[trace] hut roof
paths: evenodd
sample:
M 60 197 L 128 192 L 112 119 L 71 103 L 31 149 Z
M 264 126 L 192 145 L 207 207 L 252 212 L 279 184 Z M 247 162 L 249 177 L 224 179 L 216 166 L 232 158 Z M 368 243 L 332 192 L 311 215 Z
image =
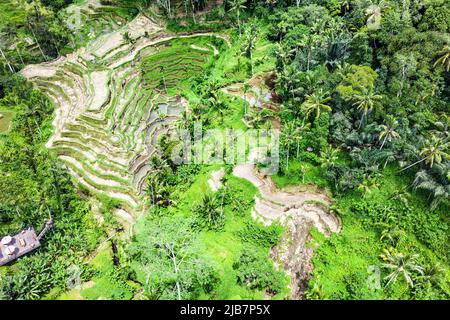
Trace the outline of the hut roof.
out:
M 36 249 L 41 245 L 37 235 L 33 227 L 28 227 L 30 228 L 24 230 L 17 234 L 13 236 L 11 236 L 11 240 L 4 242 L 6 244 L 0 243 L 0 266 L 4 265 L 19 258 L 20 257 Z

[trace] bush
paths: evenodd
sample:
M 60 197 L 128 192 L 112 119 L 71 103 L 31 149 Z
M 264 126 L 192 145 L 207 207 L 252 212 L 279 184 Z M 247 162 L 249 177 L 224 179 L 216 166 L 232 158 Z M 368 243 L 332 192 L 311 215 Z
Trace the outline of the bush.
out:
M 237 262 L 233 264 L 233 269 L 236 270 L 238 283 L 251 289 L 265 290 L 271 294 L 276 294 L 281 292 L 286 286 L 285 279 L 282 273 L 276 271 L 274 268 L 273 262 L 267 259 L 267 253 L 261 252 L 261 250 L 252 245 L 245 245 L 240 257 Z

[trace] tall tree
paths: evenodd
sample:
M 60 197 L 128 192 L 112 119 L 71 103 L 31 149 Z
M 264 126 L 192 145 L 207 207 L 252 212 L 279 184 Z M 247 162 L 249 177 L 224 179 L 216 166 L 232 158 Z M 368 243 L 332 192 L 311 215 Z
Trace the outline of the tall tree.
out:
M 331 99 L 331 97 L 327 96 L 329 94 L 320 89 L 317 91 L 310 95 L 306 95 L 306 100 L 303 102 L 302 107 L 303 113 L 304 111 L 305 118 L 309 118 L 310 114 L 315 114 L 315 119 L 318 119 L 322 111 L 323 112 L 331 112 L 332 108 L 327 104 Z
M 435 67 L 440 64 L 444 67 L 444 68 L 448 73 L 450 70 L 450 45 L 445 45 L 443 49 L 439 52 L 440 57 L 435 61 L 434 66 Z
M 391 142 L 395 139 L 397 139 L 401 136 L 394 130 L 398 127 L 398 122 L 393 116 L 389 115 L 386 118 L 386 124 L 380 125 L 381 133 L 380 131 L 379 137 L 379 141 L 383 140 L 379 150 L 381 150 L 387 141 Z
M 235 13 L 237 18 L 238 24 L 239 34 L 241 37 L 241 26 L 240 17 L 241 11 L 246 9 L 247 7 L 245 6 L 246 0 L 232 0 L 231 5 L 230 11 L 236 12 Z
M 361 120 L 359 126 L 361 126 L 367 116 L 368 113 L 373 110 L 376 105 L 383 97 L 374 93 L 372 88 L 369 89 L 361 87 L 355 94 L 353 97 L 354 102 L 352 106 L 356 106 L 357 110 L 361 112 L 362 114 Z

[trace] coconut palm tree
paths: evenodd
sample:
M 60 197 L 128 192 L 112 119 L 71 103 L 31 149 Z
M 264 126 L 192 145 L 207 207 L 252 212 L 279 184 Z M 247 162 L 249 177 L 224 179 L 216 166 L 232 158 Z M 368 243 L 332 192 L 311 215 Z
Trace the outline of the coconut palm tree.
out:
M 381 143 L 380 150 L 381 150 L 387 141 L 391 142 L 394 140 L 399 138 L 400 136 L 395 130 L 398 126 L 398 122 L 393 116 L 389 115 L 386 118 L 386 124 L 380 125 L 381 132 L 380 132 L 379 136 L 379 140 L 383 140 L 382 145 Z
M 286 155 L 286 162 L 285 171 L 288 171 L 289 165 L 290 149 L 295 140 L 293 136 L 290 131 L 284 130 L 283 129 L 283 133 L 281 141 L 284 151 L 285 149 Z
M 296 154 L 297 158 L 299 158 L 300 144 L 300 142 L 303 138 L 303 133 L 311 128 L 311 124 L 310 123 L 306 123 L 303 121 L 300 123 L 297 122 L 297 124 L 294 131 L 293 130 L 294 135 L 294 139 L 296 142 Z
M 286 88 L 287 93 L 290 94 L 291 97 L 294 101 L 296 89 L 298 88 L 300 71 L 297 68 L 294 64 L 289 64 L 283 68 L 282 72 L 278 73 L 277 76 L 278 80 L 277 81 L 279 85 L 282 89 Z
M 395 246 L 399 241 L 402 237 L 406 236 L 406 232 L 402 230 L 396 225 L 394 226 L 387 226 L 382 230 L 380 238 L 380 241 L 386 240 L 393 246 Z
M 330 145 L 328 145 L 324 150 L 320 152 L 321 163 L 321 167 L 327 169 L 334 166 L 338 159 L 339 148 L 334 148 Z
M 381 0 L 377 2 L 379 3 L 373 3 L 366 8 L 366 21 L 368 28 L 372 30 L 376 30 L 380 28 L 380 25 L 382 16 L 382 12 L 386 9 L 388 5 L 387 4 L 384 0 Z
M 288 65 L 290 58 L 293 54 L 295 51 L 295 49 L 288 50 L 290 49 L 278 43 L 277 43 L 275 51 L 275 54 L 277 58 L 277 70 L 282 70 L 282 66 Z
M 292 141 L 297 143 L 296 144 L 296 153 L 297 159 L 299 156 L 300 142 L 303 138 L 302 133 L 310 129 L 310 123 L 301 122 L 297 121 L 288 121 L 283 127 L 283 134 L 287 136 L 288 135 L 292 137 Z
M 431 138 L 426 141 L 424 146 L 420 152 L 419 156 L 423 158 L 406 167 L 399 172 L 401 172 L 410 168 L 415 165 L 420 163 L 424 161 L 432 167 L 436 163 L 440 164 L 443 159 L 450 159 L 450 155 L 448 153 L 449 143 L 443 139 L 435 135 L 432 135 Z
M 429 264 L 424 268 L 424 272 L 423 277 L 425 280 L 430 281 L 433 283 L 437 283 L 443 279 L 445 279 L 445 269 L 438 261 L 437 263 L 433 263 Z
M 255 48 L 256 45 L 257 31 L 256 27 L 253 25 L 249 27 L 249 28 L 245 33 L 244 41 L 242 42 L 241 53 L 243 55 L 249 59 L 250 66 L 251 70 L 251 74 L 253 77 L 253 52 Z
M 383 250 L 383 254 L 379 256 L 385 262 L 381 265 L 392 272 L 384 278 L 388 281 L 384 287 L 387 287 L 396 281 L 399 275 L 402 275 L 409 287 L 413 287 L 414 285 L 411 275 L 414 273 L 424 274 L 424 268 L 417 264 L 419 256 L 418 254 L 405 254 L 397 252 L 393 247 Z
M 305 115 L 305 118 L 309 118 L 310 115 L 314 113 L 315 115 L 315 119 L 319 118 L 321 112 L 331 112 L 332 108 L 327 104 L 331 99 L 331 97 L 327 97 L 328 93 L 324 93 L 321 89 L 316 92 L 310 95 L 306 95 L 306 100 L 302 103 L 302 108 Z
M 0 53 L 2 57 L 5 61 L 6 64 L 9 68 L 11 72 L 12 73 L 16 72 L 15 71 L 10 62 L 7 58 L 4 52 L 1 48 L 0 46 Z
M 237 18 L 239 31 L 239 35 L 241 36 L 241 29 L 240 16 L 241 10 L 243 10 L 247 8 L 245 5 L 246 1 L 244 0 L 232 0 L 231 5 L 231 7 L 229 11 L 231 11 L 235 12 Z
M 361 125 L 369 112 L 373 110 L 377 103 L 382 99 L 381 95 L 374 94 L 373 89 L 373 88 L 368 89 L 366 88 L 360 87 L 360 88 L 357 93 L 353 96 L 353 100 L 354 100 L 353 106 L 356 106 L 357 110 L 361 112 L 362 116 L 361 121 L 359 126 L 362 126 Z
M 450 155 L 448 153 L 449 143 L 444 141 L 443 139 L 433 135 L 430 140 L 428 140 L 426 144 L 420 153 L 420 156 L 425 156 L 425 163 L 429 164 L 431 168 L 435 162 L 440 164 L 443 159 L 450 159 Z
M 448 73 L 450 70 L 450 45 L 446 44 L 444 47 L 439 53 L 440 56 L 436 61 L 433 66 L 435 67 L 440 64 L 443 65 L 443 66 Z
M 309 167 L 304 164 L 301 164 L 300 167 L 300 171 L 302 179 L 302 182 L 304 185 L 305 181 L 305 176 L 308 171 L 309 171 Z
M 430 205 L 432 210 L 436 208 L 442 200 L 450 198 L 450 184 L 443 183 L 424 170 L 421 170 L 416 173 L 413 183 L 414 189 L 422 189 L 431 192 L 433 199 Z

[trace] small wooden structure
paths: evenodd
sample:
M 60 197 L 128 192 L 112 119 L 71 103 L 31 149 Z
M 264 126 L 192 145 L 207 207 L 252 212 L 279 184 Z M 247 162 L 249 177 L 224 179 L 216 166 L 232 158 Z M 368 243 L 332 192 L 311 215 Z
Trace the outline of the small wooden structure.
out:
M 53 225 L 53 219 L 45 219 L 45 226 L 41 232 L 37 235 L 33 227 L 29 227 L 17 234 L 12 236 L 6 236 L 1 239 L 0 244 L 0 266 L 4 265 L 19 258 L 20 257 L 36 249 L 41 245 L 40 241 L 45 234 Z

